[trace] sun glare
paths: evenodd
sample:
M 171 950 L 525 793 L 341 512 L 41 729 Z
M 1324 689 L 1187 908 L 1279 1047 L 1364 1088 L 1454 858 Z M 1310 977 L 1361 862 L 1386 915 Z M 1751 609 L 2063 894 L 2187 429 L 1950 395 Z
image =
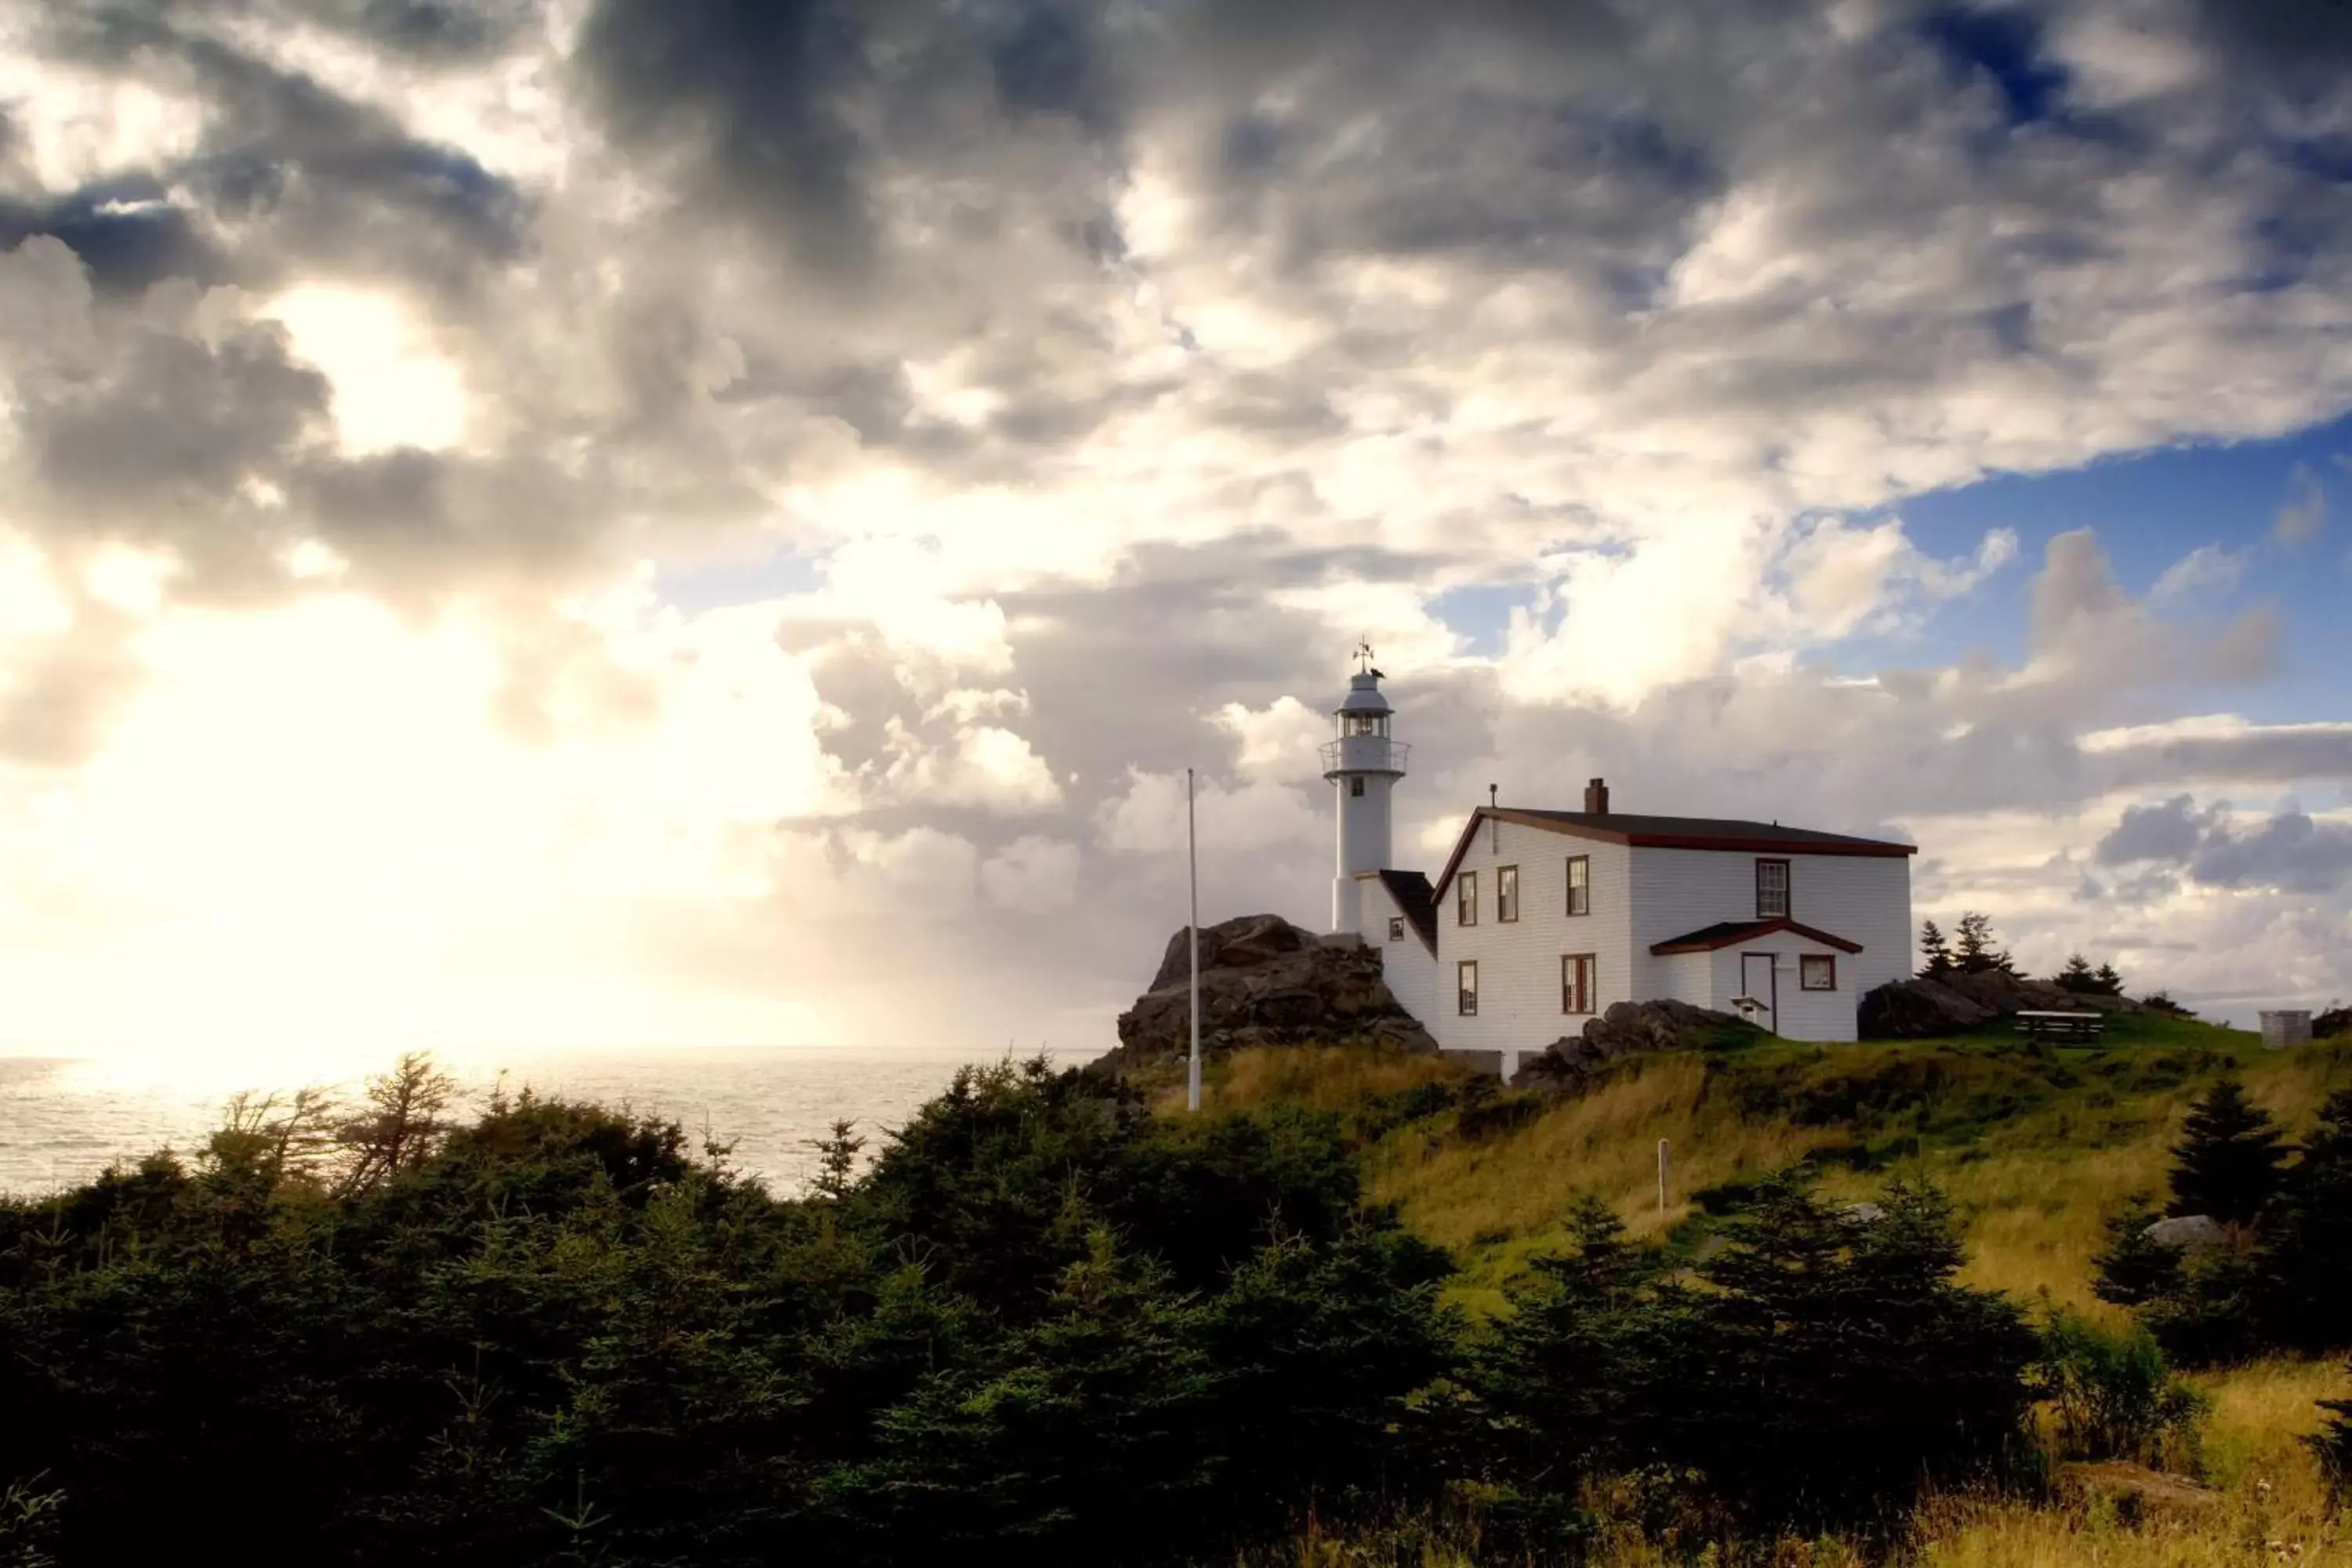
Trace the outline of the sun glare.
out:
M 457 445 L 465 429 L 467 400 L 457 363 L 431 348 L 403 305 L 386 294 L 331 285 L 304 283 L 268 301 L 260 314 L 281 322 L 292 338 L 295 354 L 317 366 L 332 383 L 334 414 L 345 449 L 355 454 L 408 447 L 439 450 Z

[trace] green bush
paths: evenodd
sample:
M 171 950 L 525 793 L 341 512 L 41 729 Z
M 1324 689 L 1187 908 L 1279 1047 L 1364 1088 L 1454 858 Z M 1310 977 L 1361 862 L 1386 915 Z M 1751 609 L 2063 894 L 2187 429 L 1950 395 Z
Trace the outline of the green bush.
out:
M 1328 1515 L 1433 1489 L 1384 1448 L 1410 1394 L 1446 1369 L 1457 1331 L 1434 1297 L 1446 1260 L 1362 1201 L 1351 1152 L 1335 1119 L 1294 1111 L 1158 1120 L 1114 1086 L 1035 1063 L 969 1070 L 908 1122 L 865 1174 L 785 1200 L 692 1152 L 676 1125 L 523 1093 L 455 1128 L 377 1100 L 351 1143 L 317 1105 L 249 1104 L 192 1166 L 159 1157 L 44 1203 L 0 1205 L 0 1477 L 42 1475 L 74 1505 L 44 1520 L 61 1562 L 143 1561 L 184 1548 L 186 1524 L 261 1488 L 273 1557 L 348 1563 L 928 1563 L 945 1549 L 978 1558 L 1181 1562 L 1278 1538 L 1308 1503 Z
M 2143 1328 L 2109 1333 L 2074 1311 L 2053 1310 L 2041 1330 L 2038 1390 L 2052 1404 L 2059 1458 L 2093 1459 L 2120 1458 L 2150 1464 L 2186 1458 L 2193 1465 L 2198 1427 L 2210 1403 L 2193 1388 L 2174 1376 L 2155 1337 Z

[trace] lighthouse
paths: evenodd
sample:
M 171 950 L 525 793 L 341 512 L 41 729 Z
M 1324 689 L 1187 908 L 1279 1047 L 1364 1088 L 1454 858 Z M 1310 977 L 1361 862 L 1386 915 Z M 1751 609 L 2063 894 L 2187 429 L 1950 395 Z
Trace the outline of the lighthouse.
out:
M 1331 931 L 1361 936 L 1360 874 L 1390 868 L 1391 858 L 1391 789 L 1404 774 L 1408 749 L 1391 736 L 1391 709 L 1378 687 L 1383 675 L 1371 665 L 1371 650 L 1366 642 L 1356 650 L 1360 669 L 1351 677 L 1349 690 L 1334 712 L 1335 738 L 1323 745 L 1324 777 L 1335 784 L 1337 811 L 1337 854 L 1332 895 Z

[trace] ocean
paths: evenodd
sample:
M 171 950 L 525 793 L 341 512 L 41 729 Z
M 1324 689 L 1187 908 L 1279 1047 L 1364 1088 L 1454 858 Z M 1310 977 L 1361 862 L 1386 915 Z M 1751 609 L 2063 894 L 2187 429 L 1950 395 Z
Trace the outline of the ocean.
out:
M 763 1177 L 778 1194 L 796 1193 L 815 1166 L 807 1142 L 823 1136 L 835 1118 L 855 1121 L 872 1151 L 922 1102 L 945 1089 L 959 1065 L 998 1060 L 1002 1052 L 843 1047 L 595 1050 L 436 1058 L 463 1085 L 469 1106 L 484 1100 L 502 1071 L 506 1086 L 624 1106 L 677 1121 L 698 1142 L 703 1132 L 735 1144 L 730 1160 L 737 1169 Z M 314 1084 L 355 1099 L 365 1074 L 387 1065 L 374 1062 L 349 1074 L 289 1074 L 284 1062 L 256 1067 L 205 1060 L 135 1061 L 105 1057 L 0 1056 L 0 1194 L 41 1194 L 89 1180 L 116 1159 L 135 1159 L 166 1145 L 186 1153 L 202 1145 L 231 1093 L 282 1091 Z M 1076 1066 L 1095 1053 L 1047 1050 L 1058 1066 Z

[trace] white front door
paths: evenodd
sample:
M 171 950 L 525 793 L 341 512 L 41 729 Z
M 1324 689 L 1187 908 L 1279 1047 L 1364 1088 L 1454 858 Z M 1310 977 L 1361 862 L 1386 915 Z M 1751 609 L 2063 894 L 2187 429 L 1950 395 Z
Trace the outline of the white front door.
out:
M 1769 1032 L 1777 1033 L 1777 1001 L 1775 961 L 1773 955 L 1767 953 L 1743 953 L 1741 959 L 1741 994 L 1754 999 L 1764 1006 L 1755 1020 L 1759 1026 Z

